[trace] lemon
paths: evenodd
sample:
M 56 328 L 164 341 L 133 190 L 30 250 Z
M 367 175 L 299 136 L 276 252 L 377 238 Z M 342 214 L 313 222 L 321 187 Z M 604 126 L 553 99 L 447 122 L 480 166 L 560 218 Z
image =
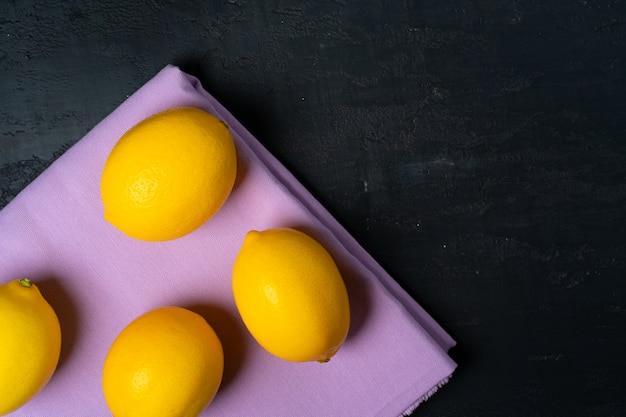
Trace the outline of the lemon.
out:
M 112 344 L 104 362 L 102 376 L 102 389 L 108 406 L 114 417 L 188 417 L 197 416 L 213 399 L 221 383 L 223 372 L 224 360 L 221 342 L 212 328 L 200 315 L 184 308 L 169 306 L 155 309 L 141 315 L 125 327 Z
M 332 257 L 321 244 L 308 235 L 294 229 L 276 228 L 263 231 L 251 231 L 246 234 L 243 244 L 235 260 L 232 275 L 232 286 L 235 303 L 245 326 L 260 345 L 273 355 L 285 360 L 297 362 L 313 361 L 326 362 L 338 351 L 346 338 L 349 329 L 350 315 L 348 295 L 343 279 Z
M 35 284 L 25 278 L 8 282 L 0 286 L 0 415 L 5 415 L 21 407 L 37 394 L 48 382 L 54 373 L 59 359 L 61 347 L 61 331 L 58 318 L 53 309 L 44 298 Z
M 178 238 L 192 232 L 203 224 L 219 210 L 231 192 L 236 178 L 237 164 L 235 145 L 228 127 L 216 117 L 200 109 L 189 107 L 179 107 L 158 113 L 140 122 L 125 133 L 114 146 L 104 165 L 100 185 L 101 196 L 104 208 L 104 218 L 124 233 L 134 238 L 147 241 L 163 241 Z

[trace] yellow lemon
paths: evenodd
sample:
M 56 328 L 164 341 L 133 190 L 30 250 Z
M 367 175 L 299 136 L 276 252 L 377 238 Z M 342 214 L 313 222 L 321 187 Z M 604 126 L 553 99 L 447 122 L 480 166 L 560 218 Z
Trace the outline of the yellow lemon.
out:
M 48 382 L 54 373 L 59 359 L 61 347 L 61 330 L 58 318 L 53 309 L 44 298 L 35 284 L 25 278 L 8 282 L 0 286 L 0 415 L 5 415 L 21 407 L 37 394 Z
M 190 233 L 203 224 L 219 210 L 229 195 L 235 182 L 237 167 L 235 144 L 228 127 L 216 117 L 200 109 L 189 107 L 180 107 L 158 113 L 140 122 L 124 134 L 115 145 L 107 159 L 102 173 L 100 187 L 105 219 L 124 233 L 134 238 L 147 241 L 162 241 L 174 239 Z
M 211 326 L 198 314 L 184 308 L 169 306 L 155 309 L 141 315 L 125 327 L 112 344 L 103 365 L 102 382 L 103 393 L 110 410 L 115 417 L 196 417 L 213 399 L 221 383 L 223 372 L 224 360 L 221 342 Z
M 272 354 L 285 360 L 297 362 L 311 361 L 326 362 L 337 352 L 344 342 L 349 329 L 350 315 L 348 295 L 343 279 L 332 257 L 321 244 L 305 233 L 289 228 L 278 228 L 262 231 L 249 231 L 235 260 L 232 275 L 232 287 L 236 305 L 244 323 L 252 335 L 263 348 Z

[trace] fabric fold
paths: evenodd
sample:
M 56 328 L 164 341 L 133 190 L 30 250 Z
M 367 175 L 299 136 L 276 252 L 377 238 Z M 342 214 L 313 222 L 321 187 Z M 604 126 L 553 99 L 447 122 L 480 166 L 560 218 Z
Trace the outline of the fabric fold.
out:
M 397 283 L 276 158 L 271 155 L 196 79 L 174 66 L 167 66 L 110 114 L 52 164 L 0 212 L 0 282 L 27 276 L 37 283 L 61 319 L 63 338 L 61 363 L 51 381 L 40 394 L 12 416 L 109 416 L 100 386 L 101 368 L 110 344 L 125 325 L 143 312 L 164 305 L 178 305 L 199 311 L 215 329 L 225 348 L 225 372 L 223 385 L 203 415 L 308 416 L 396 416 L 410 413 L 447 381 L 457 366 L 447 353 L 455 342 Z M 232 131 L 237 148 L 239 173 L 233 192 L 221 210 L 203 226 L 187 236 L 168 242 L 142 242 L 126 237 L 103 220 L 99 191 L 99 180 L 106 157 L 120 136 L 137 122 L 161 110 L 181 106 L 192 106 L 204 109 L 225 121 Z M 324 245 L 335 258 L 348 287 L 352 319 L 349 335 L 340 352 L 327 364 L 285 362 L 266 353 L 247 332 L 235 309 L 230 284 L 231 266 L 247 230 L 294 226 L 312 235 Z

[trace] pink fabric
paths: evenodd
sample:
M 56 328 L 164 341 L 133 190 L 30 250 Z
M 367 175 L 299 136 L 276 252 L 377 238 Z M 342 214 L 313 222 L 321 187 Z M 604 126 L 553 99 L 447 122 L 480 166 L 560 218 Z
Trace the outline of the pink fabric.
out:
M 395 416 L 409 412 L 448 380 L 456 366 L 446 353 L 455 343 L 395 282 L 277 160 L 214 99 L 202 87 L 196 78 L 168 65 L 57 160 L 0 212 L 0 281 L 5 282 L 22 276 L 35 280 L 60 317 L 64 339 L 60 364 L 49 384 L 32 401 L 11 415 L 34 417 L 94 417 L 110 415 L 100 389 L 101 368 L 110 344 L 126 324 L 145 311 L 164 305 L 178 305 L 200 312 L 220 335 L 225 351 L 225 372 L 223 384 L 203 416 Z M 240 166 L 235 188 L 223 208 L 201 228 L 182 238 L 162 243 L 142 242 L 126 237 L 104 221 L 98 182 L 105 159 L 118 138 L 130 127 L 155 112 L 180 105 L 200 107 L 228 122 L 235 138 Z M 291 363 L 275 358 L 260 348 L 243 327 L 234 305 L 230 283 L 231 266 L 247 230 L 286 226 L 300 228 L 321 241 L 336 259 L 348 287 L 352 316 L 351 330 L 343 347 L 329 363 Z

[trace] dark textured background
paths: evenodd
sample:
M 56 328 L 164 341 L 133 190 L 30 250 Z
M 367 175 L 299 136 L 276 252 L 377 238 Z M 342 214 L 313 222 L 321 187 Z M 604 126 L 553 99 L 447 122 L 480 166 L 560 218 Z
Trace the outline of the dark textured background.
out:
M 169 62 L 201 78 L 206 88 L 226 105 L 244 125 L 308 187 L 382 265 L 459 341 L 452 353 L 460 368 L 449 384 L 415 412 L 420 416 L 626 416 L 625 350 L 626 334 L 626 77 L 626 1 L 494 1 L 247 1 L 80 1 L 4 0 L 0 4 L 0 204 L 2 208 L 50 163 Z

